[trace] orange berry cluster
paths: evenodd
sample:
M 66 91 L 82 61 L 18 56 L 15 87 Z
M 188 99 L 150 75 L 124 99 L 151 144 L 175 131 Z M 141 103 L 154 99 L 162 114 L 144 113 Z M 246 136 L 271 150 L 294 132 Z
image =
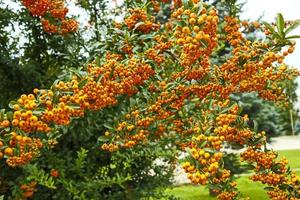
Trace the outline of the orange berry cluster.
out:
M 37 183 L 34 181 L 30 182 L 31 183 L 21 185 L 20 188 L 22 191 L 22 197 L 26 199 L 29 198 L 31 198 L 33 196 L 36 189 Z
M 201 171 L 200 171 L 196 168 L 194 164 L 192 164 L 189 162 L 184 163 L 182 166 L 185 171 L 188 175 L 187 175 L 190 180 L 195 184 L 201 184 L 203 185 L 207 183 L 208 179 L 214 177 L 218 171 L 220 166 L 219 167 L 219 162 L 223 155 L 221 152 L 213 153 L 206 152 L 205 150 L 198 148 L 195 147 L 190 149 L 192 158 L 198 162 L 198 165 L 201 165 Z
M 38 155 L 39 149 L 43 147 L 43 145 L 40 139 L 33 139 L 29 137 L 20 135 L 14 132 L 12 132 L 5 135 L 9 138 L 10 138 L 9 144 L 10 145 L 5 147 L 3 142 L 0 139 L 0 148 L 3 149 L 3 153 L 1 149 L 0 154 L 0 159 L 2 159 L 5 155 L 7 159 L 6 161 L 9 166 L 13 167 L 23 165 L 27 163 L 32 160 L 32 158 L 36 157 Z M 18 152 L 13 148 L 18 147 Z
M 194 63 L 201 57 L 205 57 L 211 54 L 212 50 L 216 47 L 217 43 L 217 35 L 216 31 L 218 23 L 218 17 L 216 11 L 212 9 L 208 11 L 204 8 L 201 10 L 200 15 L 197 14 L 188 9 L 179 8 L 178 10 L 172 13 L 173 21 L 183 21 L 184 18 L 189 18 L 186 22 L 186 26 L 177 26 L 174 35 L 177 39 L 177 44 L 183 49 L 180 53 L 181 63 L 184 66 L 190 66 Z
M 287 160 L 284 158 L 278 161 L 276 159 L 278 155 L 274 152 L 270 151 L 262 152 L 260 147 L 251 147 L 241 154 L 241 156 L 245 161 L 256 164 L 255 170 L 255 174 L 250 177 L 253 181 L 259 181 L 264 184 L 271 186 L 276 186 L 268 192 L 270 199 L 275 200 L 299 199 L 300 191 L 300 177 L 295 175 L 295 173 L 290 172 L 287 167 Z M 287 184 L 293 187 L 293 192 L 289 191 L 289 192 L 284 189 L 284 185 L 288 185 Z
M 275 186 L 282 183 L 284 180 L 284 175 L 282 174 L 270 173 L 268 173 L 264 174 L 256 174 L 250 177 L 254 181 L 259 181 L 263 183 L 264 184 L 272 185 Z
M 133 30 L 137 30 L 143 33 L 148 33 L 152 31 L 156 31 L 161 26 L 153 21 L 155 20 L 154 17 L 148 17 L 146 11 L 142 9 L 130 9 L 129 12 L 130 14 L 124 21 L 126 25 L 130 30 L 135 29 Z
M 225 29 L 225 30 L 228 34 L 226 36 L 227 42 L 228 40 L 233 47 L 234 47 L 241 43 L 243 36 L 242 38 L 242 33 L 239 31 L 240 27 L 241 26 L 237 23 L 237 19 L 236 18 L 232 18 L 226 15 L 225 20 L 227 23 Z
M 237 196 L 238 192 L 231 191 L 231 192 L 224 191 L 222 192 L 216 197 L 220 200 L 231 200 L 235 198 Z
M 10 134 L 6 134 L 4 141 L 0 143 L 5 149 L 4 154 L 7 158 L 6 163 L 11 166 L 16 166 L 23 165 L 31 161 L 34 157 L 38 155 L 38 150 L 43 146 L 40 140 L 29 137 L 29 133 L 40 132 L 49 133 L 55 125 L 68 125 L 73 117 L 83 116 L 85 109 L 94 110 L 98 110 L 116 104 L 118 95 L 127 94 L 129 96 L 137 92 L 136 87 L 141 85 L 154 74 L 152 67 L 134 58 L 122 63 L 119 56 L 112 55 L 108 55 L 106 61 L 103 65 L 99 66 L 92 62 L 87 68 L 86 76 L 80 77 L 74 75 L 69 82 L 60 81 L 54 84 L 51 90 L 41 90 L 35 89 L 34 94 L 22 95 L 13 105 L 14 112 L 11 121 L 7 114 L 4 120 L 0 119 L 1 129 L 10 130 L 15 131 Z M 114 146 L 107 149 L 117 149 Z M 0 152 L 1 159 L 4 153 Z M 15 132 L 23 132 L 19 135 Z
M 270 169 L 270 168 L 273 164 L 273 160 L 277 157 L 276 153 L 272 151 L 267 152 L 257 151 L 256 149 L 249 147 L 251 148 L 249 148 L 241 154 L 241 157 L 245 160 L 252 162 L 256 162 L 257 163 L 259 168 L 266 169 Z
M 6 161 L 9 166 L 14 167 L 24 165 L 29 162 L 35 157 L 38 155 L 39 151 L 43 146 L 43 145 L 40 139 L 32 139 L 26 136 L 16 135 L 13 131 L 12 136 L 10 142 L 10 147 L 7 147 L 4 151 L 4 152 L 7 156 L 8 157 Z M 15 153 L 13 149 L 13 148 L 18 147 L 18 153 Z
M 262 42 L 252 42 L 241 37 L 241 32 L 237 30 L 239 29 L 238 21 L 234 18 L 226 17 L 226 23 L 225 29 L 227 32 L 227 41 L 234 44 L 232 44 L 234 48 L 232 52 L 233 56 L 226 61 L 221 67 L 222 75 L 227 84 L 231 86 L 227 91 L 231 93 L 235 91 L 238 92 L 250 92 L 257 91 L 262 98 L 269 100 L 281 100 L 285 98 L 281 89 L 278 84 L 285 79 L 290 79 L 298 74 L 298 72 L 294 70 L 286 70 L 286 67 L 278 67 L 273 63 L 281 63 L 285 56 L 288 55 L 288 51 L 280 52 L 274 52 L 269 48 L 269 44 Z M 245 62 L 243 65 L 237 65 L 238 60 Z M 289 49 L 293 49 L 294 43 L 292 43 Z M 271 84 L 266 80 L 272 80 Z M 267 49 L 269 50 L 262 50 Z
M 61 0 L 53 0 L 55 1 L 49 0 L 21 0 L 24 6 L 28 9 L 32 16 L 37 17 L 41 17 L 41 22 L 45 32 L 66 35 L 66 34 L 76 32 L 78 28 L 78 22 L 74 19 L 67 19 L 66 16 L 67 12 L 68 14 L 68 9 L 64 6 L 64 2 Z M 51 17 L 51 19 L 47 19 L 49 14 Z M 52 21 L 56 21 L 55 25 Z
M 247 121 L 247 118 L 242 118 L 237 115 L 229 114 L 220 114 L 216 119 L 216 123 L 218 126 L 214 129 L 214 133 L 215 133 L 221 136 L 224 136 L 227 141 L 230 141 L 235 142 L 241 144 L 245 144 L 252 136 L 252 131 L 248 128 L 244 128 L 240 129 L 236 128 L 236 120 L 239 118 L 244 121 Z
M 295 200 L 297 199 L 297 200 L 300 198 L 290 198 L 288 197 L 288 193 L 279 189 L 279 188 L 274 189 L 276 190 L 268 191 L 268 197 L 269 195 L 270 199 L 275 200 L 286 200 L 288 199 L 293 200 L 291 199 Z
M 220 66 L 215 66 L 212 70 L 209 57 L 217 43 L 217 28 L 218 18 L 214 9 L 204 9 L 198 12 L 197 8 L 191 9 L 185 9 L 181 7 L 172 14 L 172 18 L 168 27 L 174 28 L 174 33 L 167 30 L 165 34 L 171 34 L 164 43 L 172 44 L 167 48 L 175 49 L 170 55 L 159 54 L 159 48 L 155 47 L 146 52 L 148 59 L 154 60 L 167 74 L 159 74 L 163 80 L 155 80 L 149 85 L 148 90 L 154 97 L 145 104 L 141 105 L 138 110 L 134 109 L 138 114 L 134 116 L 132 111 L 128 112 L 111 132 L 107 136 L 112 142 L 102 146 L 103 149 L 116 150 L 120 147 L 131 148 L 139 144 L 144 144 L 151 140 L 157 141 L 169 138 L 177 139 L 175 143 L 184 151 L 189 151 L 192 161 L 186 162 L 183 166 L 190 180 L 194 183 L 205 184 L 211 181 L 230 188 L 219 192 L 218 199 L 236 199 L 235 183 L 227 181 L 228 177 L 222 173 L 219 163 L 222 157 L 215 157 L 222 147 L 223 141 L 245 145 L 249 145 L 261 139 L 261 142 L 253 146 L 255 156 L 251 157 L 252 152 L 246 152 L 242 156 L 251 155 L 246 161 L 259 163 L 256 172 L 264 169 L 268 169 L 278 162 L 274 162 L 274 158 L 271 154 L 257 153 L 256 148 L 260 148 L 265 140 L 264 133 L 255 134 L 247 126 L 248 116 L 239 116 L 239 107 L 227 100 L 232 93 L 257 91 L 263 98 L 271 100 L 283 100 L 284 96 L 277 83 L 296 74 L 297 72 L 273 65 L 282 59 L 280 52 L 274 53 L 270 50 L 266 51 L 260 50 L 269 46 L 262 42 L 251 42 L 245 39 L 239 30 L 240 25 L 236 19 L 228 17 L 225 29 L 228 33 L 226 40 L 230 42 L 233 47 L 233 56 Z M 174 64 L 173 68 L 168 71 L 167 60 L 173 60 Z M 282 167 L 279 171 L 286 173 L 286 168 Z M 174 79 L 181 79 L 182 82 L 174 83 Z M 194 111 L 188 108 L 192 102 Z M 277 181 L 278 175 L 274 174 L 273 179 Z M 202 133 L 207 132 L 214 135 L 208 136 Z M 213 107 L 204 107 L 211 103 Z M 286 178 L 280 176 L 280 181 Z M 270 180 L 263 183 L 269 184 Z M 238 63 L 242 60 L 243 64 Z
M 150 0 L 151 3 L 154 11 L 157 12 L 159 12 L 161 9 L 161 4 L 172 3 L 172 1 L 175 5 L 179 3 L 178 0 Z
M 196 170 L 195 166 L 193 165 L 189 162 L 185 162 L 182 166 L 186 173 L 188 173 L 188 177 L 192 182 L 192 183 L 196 184 L 200 184 L 204 185 L 207 184 L 208 179 L 209 175 L 209 173 L 200 173 L 200 172 Z
M 37 109 L 37 101 L 35 95 L 33 94 L 26 95 L 24 94 L 19 98 L 17 102 L 14 106 L 15 111 L 13 115 L 12 125 L 16 128 L 19 128 L 26 133 L 38 131 L 41 132 L 48 132 L 51 130 L 50 129 L 47 124 L 40 119 L 38 118 L 37 114 L 33 111 Z
M 166 50 L 170 49 L 171 45 L 172 45 L 171 41 L 164 42 L 165 38 L 161 37 L 156 37 L 154 38 L 157 43 L 153 48 L 148 49 L 145 53 L 148 59 L 155 61 L 158 65 L 159 65 L 165 61 L 165 58 L 163 54 Z

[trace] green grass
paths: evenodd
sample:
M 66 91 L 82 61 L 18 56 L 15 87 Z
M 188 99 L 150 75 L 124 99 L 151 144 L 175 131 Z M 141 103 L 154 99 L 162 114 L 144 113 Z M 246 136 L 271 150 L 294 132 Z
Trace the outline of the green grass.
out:
M 213 200 L 217 199 L 209 196 L 208 190 L 207 188 L 203 186 L 183 185 L 183 186 L 176 187 L 172 189 L 168 189 L 166 192 L 169 194 L 173 195 L 183 200 Z M 267 199 L 267 197 L 266 193 L 263 189 L 263 185 L 259 183 L 254 183 L 246 177 L 242 177 L 237 179 L 238 187 L 239 190 L 243 196 L 247 197 L 247 196 L 254 200 L 260 200 Z
M 203 186 L 184 185 L 176 187 L 166 190 L 166 193 L 174 196 L 183 200 L 215 200 L 215 198 L 209 196 L 208 189 Z M 253 182 L 246 177 L 241 177 L 237 179 L 238 187 L 238 188 L 242 195 L 246 197 L 250 197 L 250 199 L 257 200 L 263 200 L 268 199 L 266 193 L 267 192 L 263 190 L 264 186 L 262 184 L 255 182 Z M 288 150 L 284 151 L 279 151 L 279 157 L 286 157 L 289 161 L 289 165 L 290 165 L 292 169 L 300 168 L 300 150 Z M 300 171 L 298 171 L 297 174 L 300 175 Z

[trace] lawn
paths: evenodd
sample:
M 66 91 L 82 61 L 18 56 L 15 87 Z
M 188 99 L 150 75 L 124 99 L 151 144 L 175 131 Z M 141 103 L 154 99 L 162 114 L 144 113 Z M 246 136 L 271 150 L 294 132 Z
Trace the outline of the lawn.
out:
M 168 189 L 166 192 L 175 196 L 183 200 L 196 200 L 194 199 L 203 200 L 214 200 L 215 198 L 209 196 L 208 191 L 204 186 L 183 185 L 181 186 L 175 187 L 172 189 Z M 239 192 L 240 190 L 243 195 L 250 197 L 250 199 L 257 200 L 261 200 L 268 199 L 266 193 L 263 189 L 263 185 L 259 183 L 255 183 L 248 179 L 248 177 L 244 176 L 237 179 L 238 186 Z M 289 160 L 289 163 L 292 169 L 299 169 L 300 167 L 300 150 L 288 150 L 286 151 L 278 151 L 280 157 L 284 156 L 285 157 Z M 300 173 L 298 170 L 297 174 L 300 175 Z

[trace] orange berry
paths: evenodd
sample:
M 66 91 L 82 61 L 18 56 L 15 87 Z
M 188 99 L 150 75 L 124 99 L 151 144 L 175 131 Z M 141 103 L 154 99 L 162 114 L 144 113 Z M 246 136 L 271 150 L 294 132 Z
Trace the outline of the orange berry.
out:
M 37 94 L 39 91 L 39 89 L 35 88 L 33 91 L 34 94 Z
M 17 141 L 21 141 L 23 137 L 21 135 L 17 135 L 16 138 Z
M 20 109 L 20 106 L 18 104 L 14 104 L 16 105 L 13 105 L 13 109 L 16 110 L 16 111 Z
M 13 149 L 9 147 L 8 147 L 4 150 L 4 154 L 8 156 L 12 156 L 13 154 Z
M 13 121 L 12 119 L 12 125 L 14 126 L 18 126 L 19 122 L 19 120 L 18 119 L 14 119 Z
M 189 33 L 190 31 L 189 26 L 188 28 L 187 26 L 183 28 L 182 31 L 184 33 Z
M 188 16 L 191 18 L 196 18 L 197 17 L 196 13 L 192 13 Z
M 205 153 L 204 156 L 207 160 L 210 156 L 210 154 L 209 153 Z
M 35 99 L 35 96 L 33 94 L 29 94 L 28 97 L 28 99 L 33 100 Z
M 30 119 L 31 122 L 37 122 L 38 121 L 38 117 L 36 116 L 31 116 Z
M 195 24 L 196 23 L 196 19 L 194 18 L 190 18 L 189 21 L 190 24 Z
M 198 33 L 200 30 L 199 26 L 194 26 L 193 28 L 194 32 Z
M 21 98 L 24 102 L 27 98 L 27 95 L 23 94 L 22 93 Z
M 54 169 L 52 169 L 50 173 L 51 176 L 56 178 L 57 176 L 58 178 L 59 174 L 58 170 Z
M 8 120 L 4 120 L 2 123 L 3 128 L 4 127 L 6 127 L 10 126 L 10 121 Z
M 26 191 L 24 192 L 23 192 L 22 196 L 26 198 L 32 197 L 34 193 L 33 191 Z

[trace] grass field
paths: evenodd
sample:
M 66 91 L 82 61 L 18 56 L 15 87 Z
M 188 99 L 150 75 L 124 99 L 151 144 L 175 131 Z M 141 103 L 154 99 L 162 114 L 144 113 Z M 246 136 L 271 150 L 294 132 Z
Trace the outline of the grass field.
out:
M 215 198 L 209 196 L 208 191 L 208 189 L 203 186 L 184 185 L 182 186 L 175 187 L 172 189 L 168 189 L 165 193 L 171 194 L 183 200 L 214 200 Z M 261 200 L 268 199 L 266 193 L 263 189 L 263 185 L 259 183 L 255 183 L 248 179 L 248 177 L 244 176 L 237 179 L 238 187 L 239 191 L 246 197 L 248 196 L 252 200 Z M 300 150 L 289 150 L 285 151 L 279 151 L 279 157 L 283 156 L 287 158 L 292 169 L 300 169 Z M 300 171 L 298 171 L 297 174 L 300 175 Z

